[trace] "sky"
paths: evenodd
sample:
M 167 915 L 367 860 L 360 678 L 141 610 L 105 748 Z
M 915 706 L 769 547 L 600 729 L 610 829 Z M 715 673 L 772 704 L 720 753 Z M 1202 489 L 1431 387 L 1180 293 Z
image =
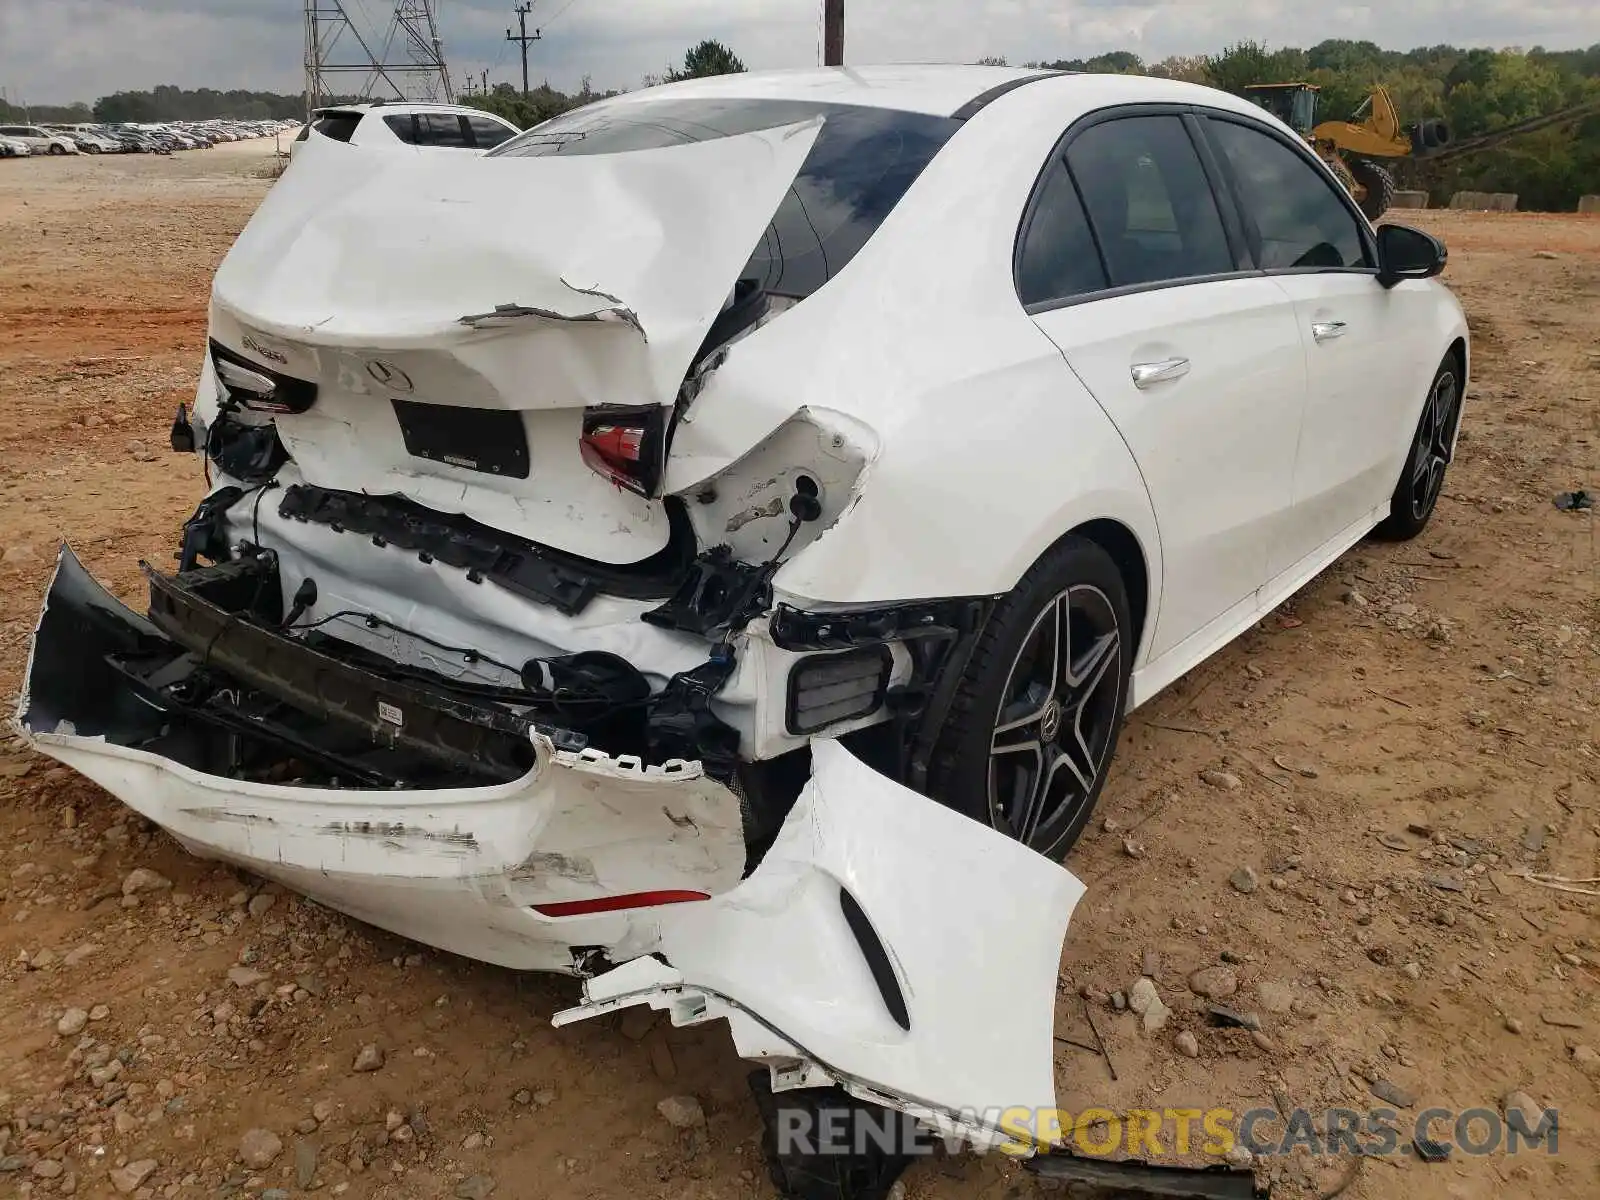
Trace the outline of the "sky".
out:
M 1308 4 L 1301 0 L 1176 0 L 1139 4 L 1105 0 L 847 0 L 846 63 L 968 61 L 993 54 L 1013 61 L 1085 57 L 1113 49 L 1131 49 L 1151 62 L 1170 55 L 1211 53 L 1239 39 L 1306 47 L 1331 36 L 1367 39 L 1397 50 L 1447 41 L 1456 45 L 1572 48 L 1600 42 L 1600 5 L 1594 0 L 1426 0 L 1372 5 Z M 13 102 L 59 104 L 162 83 L 298 93 L 303 86 L 304 0 L 0 0 L 0 87 Z M 752 69 L 815 65 L 820 60 L 821 0 L 536 0 L 528 24 L 546 35 L 530 47 L 530 75 L 570 91 L 587 75 L 597 89 L 637 86 L 704 37 L 726 42 Z M 455 81 L 488 69 L 491 82 L 521 82 L 517 48 L 504 40 L 514 0 L 437 0 L 435 7 Z M 343 0 L 359 27 L 381 42 L 395 0 Z

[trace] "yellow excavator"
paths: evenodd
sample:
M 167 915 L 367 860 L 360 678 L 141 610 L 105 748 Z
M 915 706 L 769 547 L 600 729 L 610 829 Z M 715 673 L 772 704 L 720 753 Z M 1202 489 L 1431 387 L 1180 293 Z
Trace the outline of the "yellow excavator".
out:
M 1356 200 L 1369 219 L 1376 220 L 1390 207 L 1395 189 L 1394 175 L 1377 160 L 1430 155 L 1447 147 L 1450 133 L 1444 121 L 1430 118 L 1404 130 L 1387 89 L 1376 85 L 1349 120 L 1315 121 L 1319 86 L 1306 83 L 1257 84 L 1244 88 L 1242 94 L 1304 135 Z

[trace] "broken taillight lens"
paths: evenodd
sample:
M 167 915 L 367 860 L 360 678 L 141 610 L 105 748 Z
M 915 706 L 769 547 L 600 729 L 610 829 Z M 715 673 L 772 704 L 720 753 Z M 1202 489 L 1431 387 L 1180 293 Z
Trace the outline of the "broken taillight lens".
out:
M 315 404 L 318 389 L 315 383 L 290 377 L 246 358 L 213 340 L 209 345 L 217 380 L 227 399 L 243 408 L 256 412 L 289 415 L 303 414 Z
M 632 407 L 606 406 L 589 408 L 584 413 L 580 450 L 584 462 L 594 471 L 618 486 L 647 497 L 655 496 L 662 472 L 667 410 L 658 405 Z

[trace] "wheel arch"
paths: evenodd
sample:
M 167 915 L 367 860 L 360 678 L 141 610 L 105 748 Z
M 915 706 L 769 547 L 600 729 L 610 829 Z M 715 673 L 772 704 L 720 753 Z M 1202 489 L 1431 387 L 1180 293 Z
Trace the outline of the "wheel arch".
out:
M 1109 556 L 1122 577 L 1134 626 L 1133 631 L 1135 648 L 1143 649 L 1146 634 L 1153 625 L 1153 617 L 1150 566 L 1139 538 L 1129 526 L 1114 518 L 1097 518 L 1075 525 L 1056 544 L 1068 537 L 1078 537 L 1095 544 Z M 1140 660 L 1136 649 L 1135 662 Z
M 1451 343 L 1446 351 L 1447 355 L 1455 358 L 1461 373 L 1463 390 L 1470 379 L 1470 364 L 1468 343 L 1465 335 L 1458 335 Z

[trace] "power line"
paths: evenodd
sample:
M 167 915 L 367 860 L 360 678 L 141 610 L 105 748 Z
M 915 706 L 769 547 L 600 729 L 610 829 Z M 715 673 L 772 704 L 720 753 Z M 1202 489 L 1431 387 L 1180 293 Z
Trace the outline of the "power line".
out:
M 382 53 L 374 53 L 373 46 L 346 8 L 346 0 L 305 0 L 305 97 L 308 115 L 341 90 L 333 87 L 336 76 L 364 75 L 358 95 L 368 98 L 381 82 L 399 100 L 418 98 L 449 101 L 454 96 L 434 13 L 434 0 L 399 0 L 395 4 L 387 42 Z M 401 33 L 403 54 L 394 52 L 394 42 Z M 365 13 L 367 0 L 353 0 Z
M 547 25 L 552 24 L 570 9 L 577 0 L 567 0 L 567 2 L 543 23 Z

